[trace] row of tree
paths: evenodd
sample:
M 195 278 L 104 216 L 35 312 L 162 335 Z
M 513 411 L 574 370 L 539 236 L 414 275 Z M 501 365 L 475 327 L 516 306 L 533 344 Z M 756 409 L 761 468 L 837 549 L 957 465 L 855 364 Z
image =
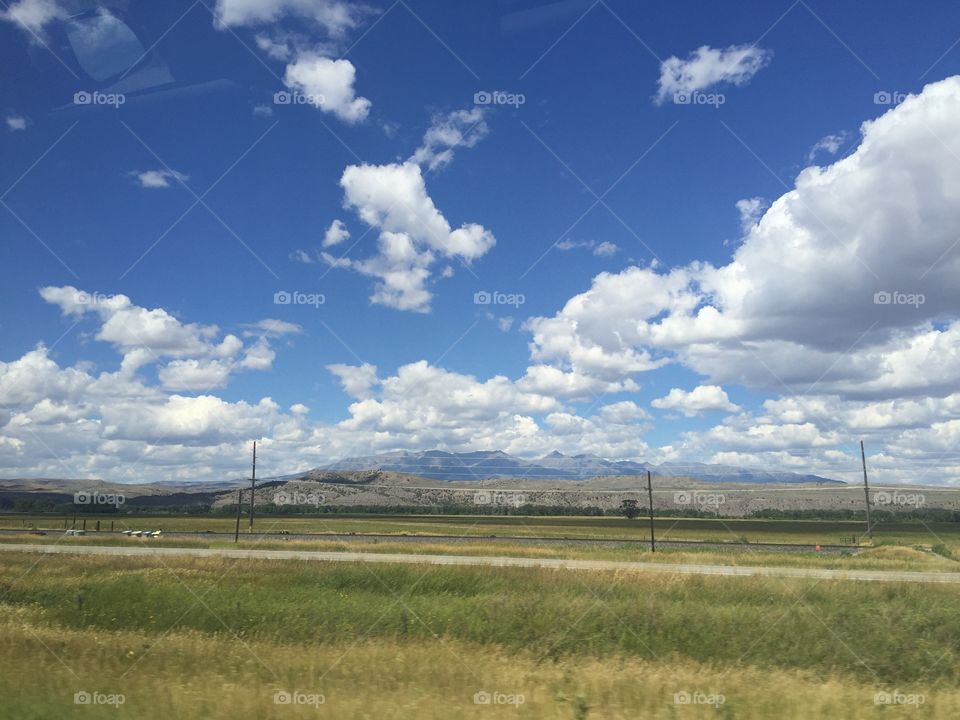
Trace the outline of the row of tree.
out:
M 519 516 L 622 516 L 632 519 L 647 512 L 647 506 L 628 498 L 617 508 L 582 507 L 535 505 L 476 505 L 448 504 L 424 506 L 344 505 L 295 505 L 257 504 L 258 512 L 268 515 L 320 516 L 325 515 L 454 515 Z M 0 511 L 28 514 L 87 515 L 165 515 L 196 516 L 215 515 L 232 516 L 236 514 L 236 503 L 215 508 L 208 505 L 137 505 L 128 503 L 121 506 L 76 504 L 48 499 L 8 498 L 0 505 Z M 866 521 L 865 511 L 853 509 L 762 509 L 753 511 L 748 515 L 748 519 L 847 521 Z M 960 511 L 940 508 L 915 508 L 899 511 L 874 508 L 871 515 L 874 523 L 913 521 L 936 522 L 960 522 Z M 712 512 L 693 509 L 654 509 L 657 517 L 713 518 L 728 517 Z

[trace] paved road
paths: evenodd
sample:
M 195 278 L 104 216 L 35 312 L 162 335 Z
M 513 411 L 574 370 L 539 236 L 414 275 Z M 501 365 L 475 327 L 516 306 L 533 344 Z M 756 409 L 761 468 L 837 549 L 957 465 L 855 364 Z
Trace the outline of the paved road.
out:
M 795 577 L 818 579 L 926 583 L 960 583 L 960 573 L 952 573 L 804 568 L 663 563 L 619 561 L 527 558 L 500 556 L 475 556 L 299 551 L 243 549 L 179 548 L 131 546 L 46 545 L 40 544 L 0 544 L 0 552 L 44 553 L 48 554 L 175 557 L 217 557 L 243 559 L 299 560 L 466 566 L 524 567 L 585 570 L 623 570 L 707 575 L 740 576 Z

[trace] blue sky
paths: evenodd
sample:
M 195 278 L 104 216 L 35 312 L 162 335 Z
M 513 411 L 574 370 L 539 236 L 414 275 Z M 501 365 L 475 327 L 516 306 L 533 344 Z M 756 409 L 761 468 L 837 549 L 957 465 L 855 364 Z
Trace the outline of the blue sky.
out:
M 952 101 L 960 104 L 960 8 L 938 1 L 916 14 L 906 2 L 873 2 L 868 9 L 822 2 L 657 3 L 510 1 L 457 5 L 416 1 L 362 5 L 340 0 L 224 0 L 192 3 L 18 1 L 3 16 L 0 245 L 7 279 L 0 289 L 0 474 L 141 479 L 222 477 L 240 471 L 239 448 L 258 438 L 267 467 L 282 473 L 347 456 L 402 448 L 503 449 L 532 458 L 554 449 L 623 458 L 761 465 L 854 479 L 859 438 L 866 438 L 880 478 L 903 482 L 960 482 L 960 412 L 954 207 L 960 173 L 960 139 L 948 119 Z M 323 304 L 276 303 L 282 292 L 322 295 Z M 523 304 L 476 303 L 487 292 Z

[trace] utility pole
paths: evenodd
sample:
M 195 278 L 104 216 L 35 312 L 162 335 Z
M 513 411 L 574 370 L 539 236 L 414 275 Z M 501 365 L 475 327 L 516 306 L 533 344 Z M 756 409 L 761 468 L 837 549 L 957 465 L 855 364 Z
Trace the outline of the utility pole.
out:
M 252 474 L 251 481 L 251 492 L 249 512 L 249 527 L 251 533 L 253 531 L 254 517 L 255 488 L 256 472 L 256 441 L 253 441 L 253 448 Z
M 867 472 L 865 458 L 864 444 L 862 440 L 860 442 L 862 463 L 863 467 L 864 488 L 866 505 L 867 527 L 866 534 L 868 538 L 872 538 L 871 511 Z
M 236 516 L 235 537 L 235 543 L 238 543 L 240 525 L 242 506 L 242 489 L 238 489 L 237 500 L 237 512 Z
M 651 553 L 655 552 L 654 520 L 651 477 L 651 473 L 648 469 L 647 476 L 649 511 L 650 535 L 650 539 Z

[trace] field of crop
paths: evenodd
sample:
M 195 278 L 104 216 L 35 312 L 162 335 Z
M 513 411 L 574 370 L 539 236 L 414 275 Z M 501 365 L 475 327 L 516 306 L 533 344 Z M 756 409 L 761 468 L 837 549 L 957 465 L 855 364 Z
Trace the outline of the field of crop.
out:
M 256 517 L 254 530 L 258 533 L 285 531 L 293 533 L 368 533 L 424 535 L 547 537 L 578 539 L 618 539 L 646 541 L 649 537 L 649 525 L 645 518 L 628 519 L 611 517 L 471 516 L 439 516 L 421 515 L 399 516 L 346 516 L 326 515 L 310 517 L 283 515 Z M 685 518 L 656 518 L 656 536 L 662 540 L 734 541 L 839 544 L 849 544 L 852 537 L 863 538 L 865 523 L 850 521 L 701 519 Z M 93 529 L 98 518 L 104 530 L 113 522 L 116 530 L 129 529 L 203 532 L 208 531 L 233 532 L 235 520 L 228 516 L 124 515 L 86 515 L 77 517 L 78 528 L 85 516 L 88 529 Z M 874 533 L 875 542 L 903 545 L 942 545 L 960 554 L 960 523 L 910 521 L 876 525 Z M 38 527 L 60 529 L 73 524 L 73 517 L 49 515 L 0 514 L 0 528 L 15 529 Z M 245 516 L 241 521 L 241 532 L 248 532 L 247 520 Z
M 219 559 L 72 557 L 0 554 L 0 688 L 6 716 L 18 718 L 83 717 L 228 717 L 447 718 L 451 717 L 648 718 L 958 717 L 960 710 L 960 595 L 955 587 L 761 578 L 727 578 L 503 568 L 466 568 Z M 76 693 L 124 705 L 74 705 Z M 275 704 L 277 692 L 295 693 L 300 705 Z
M 533 543 L 475 538 L 469 541 L 426 541 L 410 538 L 395 540 L 359 536 L 349 539 L 268 539 L 242 534 L 237 544 L 231 539 L 188 538 L 173 536 L 150 538 L 100 534 L 71 537 L 52 532 L 42 536 L 27 534 L 0 534 L 0 544 L 24 544 L 125 547 L 144 547 L 287 550 L 333 552 L 359 552 L 426 555 L 491 556 L 698 564 L 821 568 L 840 570 L 886 570 L 960 573 L 960 561 L 925 548 L 891 545 L 861 548 L 855 553 L 784 552 L 768 548 L 733 547 L 729 548 L 661 546 L 652 554 L 648 546 L 631 543 L 589 543 L 568 541 L 545 543 Z

